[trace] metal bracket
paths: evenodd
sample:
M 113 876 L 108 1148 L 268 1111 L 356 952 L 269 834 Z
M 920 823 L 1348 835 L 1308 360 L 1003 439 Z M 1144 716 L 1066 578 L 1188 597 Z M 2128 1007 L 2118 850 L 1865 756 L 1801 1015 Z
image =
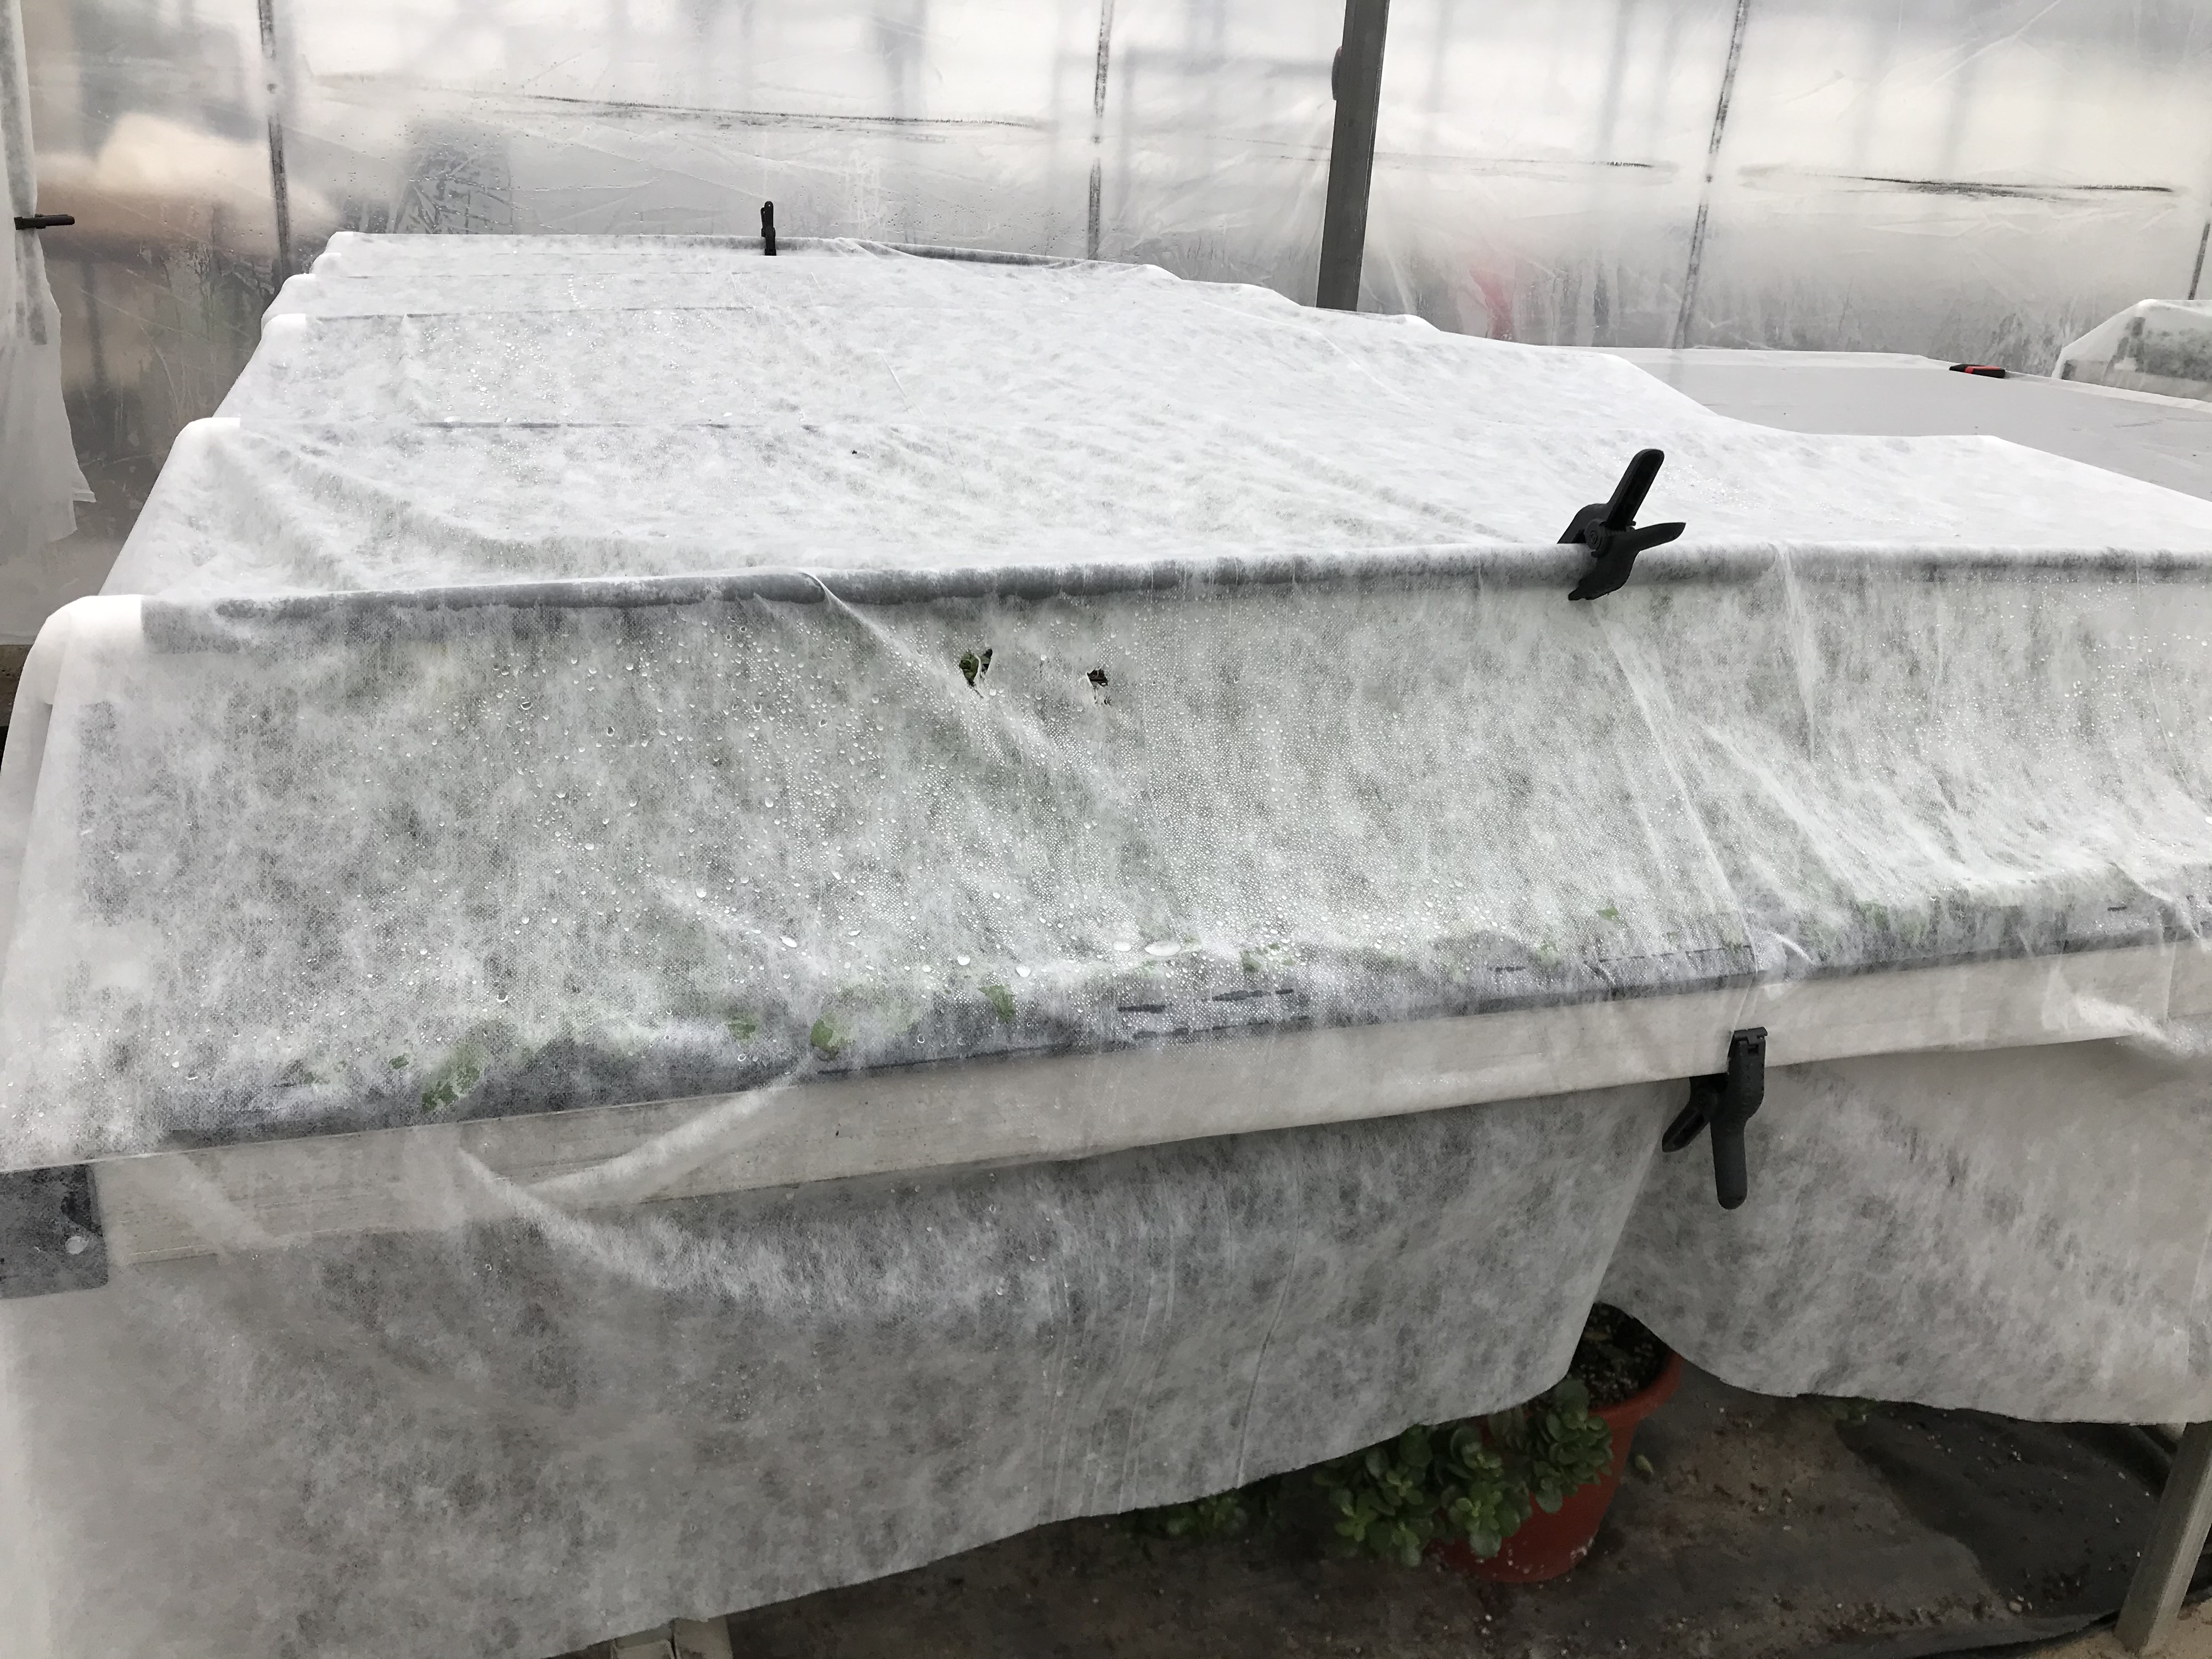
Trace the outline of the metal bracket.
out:
M 35 214 L 27 216 L 16 216 L 14 219 L 14 228 L 20 232 L 30 232 L 74 226 L 76 222 L 73 216 L 66 214 Z
M 1689 1100 L 1662 1136 L 1662 1149 L 1669 1154 L 1686 1148 L 1702 1130 L 1710 1129 L 1717 1201 L 1723 1209 L 1739 1208 L 1748 1194 L 1744 1127 L 1764 1101 L 1766 1030 L 1764 1027 L 1739 1030 L 1730 1036 L 1727 1072 L 1692 1079 Z
M 0 1299 L 37 1297 L 70 1291 L 100 1288 L 108 1281 L 108 1264 L 91 1165 L 76 1165 L 0 1173 Z
M 1585 506 L 1575 514 L 1560 540 L 1561 544 L 1580 543 L 1589 549 L 1595 563 L 1568 595 L 1571 601 L 1591 600 L 1618 590 L 1630 577 L 1638 554 L 1679 538 L 1687 527 L 1681 521 L 1638 527 L 1633 521 L 1663 463 L 1664 452 L 1653 448 L 1639 451 L 1628 463 L 1608 501 Z

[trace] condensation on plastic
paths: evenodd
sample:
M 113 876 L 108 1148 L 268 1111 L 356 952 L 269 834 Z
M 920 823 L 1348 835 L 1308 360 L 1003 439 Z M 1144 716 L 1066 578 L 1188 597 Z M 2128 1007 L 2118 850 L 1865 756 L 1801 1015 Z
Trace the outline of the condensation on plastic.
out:
M 38 589 L 51 544 L 74 532 L 76 505 L 90 495 L 75 458 L 63 401 L 58 313 L 48 284 L 38 233 L 0 227 L 8 251 L 0 259 L 0 618 L 22 588 Z M 22 37 L 13 9 L 0 13 L 0 169 L 9 220 L 37 212 Z
M 2207 1416 L 2201 1030 L 2082 989 L 2107 957 L 2196 958 L 2212 887 L 2212 504 L 1989 440 L 1813 438 L 1723 420 L 1616 359 L 1487 342 L 1112 265 L 979 264 L 861 244 L 343 239 L 291 288 L 227 413 L 180 446 L 104 598 L 58 618 L 33 654 L 0 775 L 9 910 L 0 995 L 0 1156 L 7 1165 L 287 1139 L 331 1152 L 284 1201 L 340 1202 L 339 1132 L 438 1126 L 723 1091 L 636 1156 L 548 1182 L 500 1174 L 454 1139 L 410 1140 L 410 1230 L 278 1243 L 212 1178 L 185 1195 L 212 1254 L 118 1265 L 106 1289 L 0 1304 L 0 1590 L 29 1659 L 544 1656 L 626 1630 L 884 1573 L 1043 1521 L 1194 1496 L 1545 1387 L 1601 1285 L 1701 1363 L 1753 1384 L 2136 1421 Z M 1139 1146 L 1095 1158 L 676 1199 L 661 1184 L 711 1140 L 742 1157 L 753 1103 L 900 1061 L 953 1063 L 981 1090 L 1001 1056 L 1197 1053 L 1481 1011 L 1612 1005 L 1718 985 L 2004 961 L 2024 964 L 2032 1051 L 1778 1066 L 1753 1131 L 1752 1202 L 1723 1217 L 1700 1154 L 1656 1159 L 1676 1083 Z M 1692 534 L 1595 606 L 1564 598 L 1579 553 L 1546 544 L 1644 441 L 1671 452 L 1646 515 L 1687 517 Z

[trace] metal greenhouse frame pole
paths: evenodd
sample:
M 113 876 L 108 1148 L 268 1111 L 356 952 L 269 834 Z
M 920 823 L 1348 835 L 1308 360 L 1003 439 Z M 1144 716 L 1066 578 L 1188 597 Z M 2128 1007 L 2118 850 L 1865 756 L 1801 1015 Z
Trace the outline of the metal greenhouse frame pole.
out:
M 270 181 L 276 249 L 273 275 L 274 286 L 280 288 L 294 272 L 291 222 L 284 118 L 289 80 L 279 40 L 274 0 L 257 0 L 259 39 L 263 57 Z
M 1389 0 L 1346 0 L 1342 42 L 1331 77 L 1335 108 L 1316 303 L 1328 309 L 1357 310 L 1380 98 Z
M 2122 1648 L 2135 1654 L 2157 1653 L 2170 1635 L 2212 1527 L 2212 1422 L 2187 1425 L 2181 1437 L 2154 1517 L 2152 1534 L 2130 1584 L 2115 1632 Z

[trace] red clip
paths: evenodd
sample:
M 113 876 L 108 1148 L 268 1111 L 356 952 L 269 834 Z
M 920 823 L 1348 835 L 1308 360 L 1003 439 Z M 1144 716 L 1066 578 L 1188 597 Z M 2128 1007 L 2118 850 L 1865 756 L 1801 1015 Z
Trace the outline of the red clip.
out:
M 2002 367 L 1991 365 L 1971 363 L 1955 363 L 1949 366 L 1950 371 L 1966 374 L 1995 378 L 2007 378 L 2008 371 Z

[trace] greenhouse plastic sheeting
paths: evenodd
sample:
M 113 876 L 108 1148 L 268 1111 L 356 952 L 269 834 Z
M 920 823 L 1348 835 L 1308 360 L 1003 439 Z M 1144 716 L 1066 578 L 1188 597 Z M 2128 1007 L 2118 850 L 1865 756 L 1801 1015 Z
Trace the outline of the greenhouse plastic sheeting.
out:
M 1718 417 L 1618 360 L 1488 342 L 1122 267 L 938 258 L 867 244 L 352 239 L 292 286 L 226 410 L 180 445 L 110 583 L 40 635 L 0 766 L 7 957 L 0 997 L 0 1167 L 90 1171 L 7 1179 L 0 1328 L 0 1585 L 30 1655 L 515 1656 L 878 1575 L 1047 1520 L 1195 1496 L 1547 1387 L 1601 1291 L 1718 1373 L 1750 1384 L 2137 1421 L 2212 1416 L 2201 1259 L 2212 782 L 2212 504 L 1989 439 L 1818 438 Z M 1741 1027 L 1770 1037 L 1747 1205 L 1720 1211 L 1704 1150 L 1662 1158 L 1658 1133 Z M 1593 605 L 1565 598 L 1589 557 L 1557 534 L 1648 443 L 1669 455 L 1646 511 L 1690 527 Z
M 2064 347 L 2051 371 L 2056 378 L 2181 398 L 2212 398 L 2212 305 L 2184 304 L 2146 300 L 2109 319 Z
M 1453 329 L 1550 343 L 1908 350 L 2043 373 L 2062 343 L 2126 302 L 2189 290 L 2207 216 L 2202 168 L 2168 146 L 2204 129 L 2192 89 L 2212 41 L 2196 0 L 2119 8 L 2080 0 L 1984 0 L 1972 5 L 1902 7 L 1872 0 L 1571 0 L 1534 8 L 1465 7 L 1445 0 L 1397 0 L 1391 7 L 1363 294 L 1370 308 L 1415 311 Z
M 0 257 L 0 611 L 40 573 L 25 571 L 26 563 L 45 565 L 47 547 L 75 529 L 75 505 L 90 495 L 74 455 L 62 395 L 59 325 L 37 231 L 11 228 L 0 230 L 8 251 Z M 10 220 L 27 219 L 38 212 L 20 17 L 12 8 L 0 10 L 0 178 Z

